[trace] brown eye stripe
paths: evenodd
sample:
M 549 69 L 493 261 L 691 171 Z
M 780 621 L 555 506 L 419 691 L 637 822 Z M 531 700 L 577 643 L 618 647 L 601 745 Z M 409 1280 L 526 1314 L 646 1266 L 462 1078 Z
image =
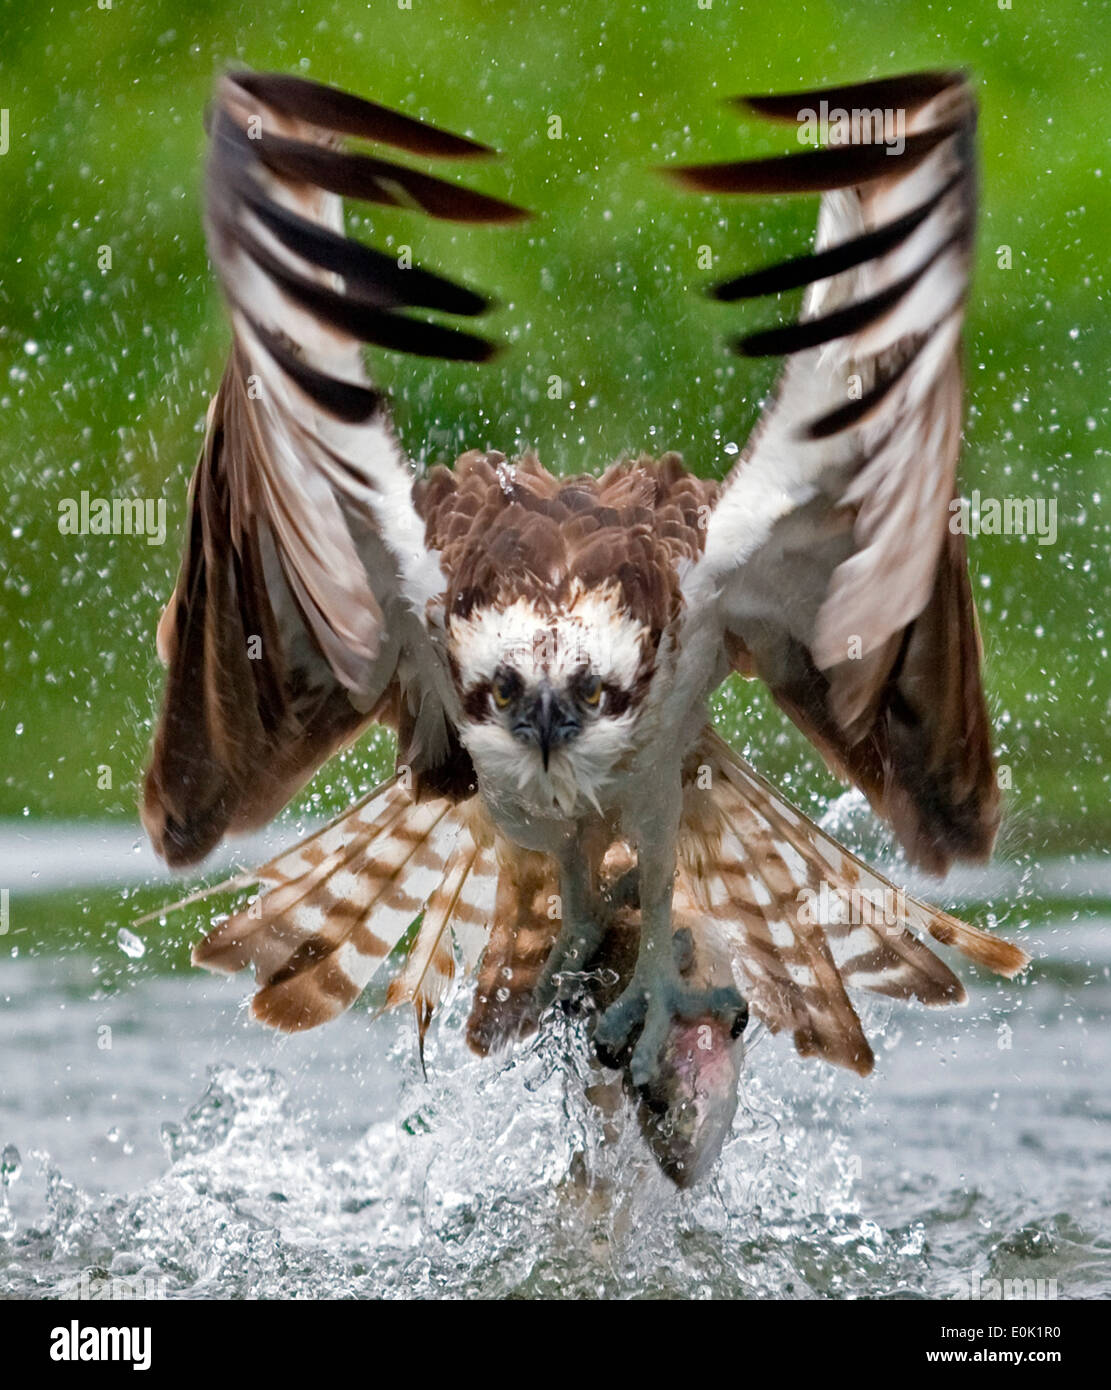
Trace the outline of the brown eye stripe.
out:
M 631 693 L 610 682 L 602 682 L 602 695 L 604 696 L 605 712 L 610 715 L 619 716 L 626 712 L 631 702 Z
M 481 684 L 471 688 L 463 697 L 462 705 L 464 713 L 470 722 L 487 722 L 492 717 L 489 702 L 489 686 Z

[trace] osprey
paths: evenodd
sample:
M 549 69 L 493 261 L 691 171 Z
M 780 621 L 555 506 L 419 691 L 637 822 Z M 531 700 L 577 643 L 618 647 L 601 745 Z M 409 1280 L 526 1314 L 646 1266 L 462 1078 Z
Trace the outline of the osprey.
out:
M 793 1035 L 797 1050 L 867 1074 L 874 1058 L 848 993 L 854 988 L 935 1005 L 964 1000 L 960 981 L 921 939 L 926 935 L 1009 977 L 1027 962 L 1022 951 L 897 891 L 789 804 L 711 730 L 707 701 L 731 671 L 764 680 L 781 709 L 891 826 L 912 863 L 934 872 L 990 853 L 1000 814 L 963 536 L 948 526 L 961 432 L 960 345 L 975 219 L 974 97 L 960 73 L 930 72 L 819 92 L 745 99 L 759 115 L 794 124 L 818 106 L 882 117 L 835 124 L 827 147 L 759 160 L 671 169 L 681 187 L 708 195 L 822 193 L 815 251 L 715 286 L 727 302 L 806 286 L 800 320 L 740 339 L 741 354 L 789 358 L 771 404 L 723 483 L 692 476 L 676 454 L 618 461 L 601 476 L 553 477 L 536 458 L 475 451 L 420 476 L 405 457 L 362 359 L 362 345 L 479 363 L 494 351 L 483 337 L 408 311 L 475 317 L 487 302 L 472 289 L 344 236 L 343 197 L 465 223 L 515 223 L 522 210 L 398 162 L 398 154 L 473 160 L 488 148 L 360 98 L 299 78 L 241 72 L 221 79 L 210 117 L 205 226 L 235 334 L 194 477 L 181 573 L 157 634 L 169 675 L 145 787 L 143 820 L 158 852 L 174 867 L 199 861 L 225 836 L 267 823 L 326 759 L 377 721 L 397 731 L 397 773 L 338 819 L 258 870 L 255 900 L 215 928 L 193 954 L 205 967 L 256 970 L 255 1017 L 282 1030 L 310 1029 L 347 1009 L 391 954 L 398 962 L 386 1002 L 415 1004 L 422 1036 L 458 965 L 478 976 L 467 1038 L 483 1054 L 534 1030 L 550 1003 L 589 1000 L 598 1057 L 621 1070 L 661 1164 L 682 1185 L 707 1171 L 732 1121 L 747 1013 Z M 898 146 L 878 138 L 889 109 L 900 113 Z

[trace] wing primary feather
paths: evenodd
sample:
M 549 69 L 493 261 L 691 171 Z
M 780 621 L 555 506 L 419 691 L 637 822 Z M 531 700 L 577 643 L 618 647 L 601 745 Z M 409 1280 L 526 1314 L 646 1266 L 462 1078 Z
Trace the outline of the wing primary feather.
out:
M 418 210 L 438 220 L 499 224 L 527 220 L 532 214 L 518 206 L 374 156 L 310 144 L 267 132 L 265 138 L 257 142 L 259 160 L 275 174 L 287 179 L 307 183 L 344 197 L 390 206 L 405 207 L 407 202 L 397 194 L 402 192 Z
M 876 323 L 896 307 L 949 248 L 964 239 L 966 229 L 962 225 L 927 257 L 925 261 L 899 280 L 872 295 L 825 314 L 745 335 L 735 341 L 734 348 L 741 356 L 754 357 L 789 355 L 817 347 L 836 339 L 851 336 Z
M 723 194 L 770 194 L 833 191 L 909 173 L 946 140 L 962 129 L 963 121 L 951 121 L 922 132 L 906 136 L 903 152 L 895 154 L 883 143 L 835 147 L 752 160 L 715 163 L 693 166 L 666 166 L 660 171 L 694 192 Z
M 709 292 L 716 299 L 727 302 L 790 291 L 849 270 L 894 250 L 912 234 L 963 178 L 958 172 L 939 190 L 916 208 L 886 225 L 819 252 L 810 253 L 772 264 L 713 286 Z
M 297 275 L 242 225 L 236 232 L 236 240 L 251 258 L 274 282 L 282 293 L 324 325 L 364 342 L 413 354 L 440 356 L 450 360 L 485 361 L 494 353 L 493 345 L 475 335 L 391 313 L 384 307 L 377 307 L 346 291 L 342 293 Z M 385 296 L 383 305 L 391 301 Z
M 234 83 L 270 107 L 288 117 L 309 122 L 324 129 L 389 144 L 412 153 L 445 158 L 486 158 L 496 153 L 489 146 L 442 129 L 327 84 L 287 74 L 240 71 L 230 75 Z
M 727 99 L 730 104 L 744 107 L 765 118 L 793 123 L 798 122 L 800 111 L 812 108 L 824 101 L 829 108 L 892 106 L 914 111 L 948 90 L 964 84 L 965 74 L 957 69 L 937 69 L 876 79 L 858 83 L 799 92 L 758 95 L 742 95 Z
M 366 423 L 383 409 L 385 398 L 382 393 L 371 387 L 341 380 L 315 369 L 300 359 L 273 333 L 248 316 L 251 329 L 267 352 L 303 393 L 315 403 L 341 421 L 350 424 Z
M 809 440 L 817 441 L 857 426 L 876 413 L 915 362 L 928 340 L 928 335 L 923 335 L 908 353 L 904 354 L 895 367 L 879 376 L 874 385 L 857 400 L 853 400 L 838 408 L 812 421 L 802 432 L 802 436 Z
M 402 270 L 396 256 L 374 250 L 318 224 L 248 188 L 241 195 L 262 224 L 289 250 L 314 266 L 343 276 L 345 296 L 360 292 L 370 303 L 382 307 L 405 306 L 425 307 L 466 316 L 478 315 L 491 306 L 485 297 L 440 275 L 414 267 Z

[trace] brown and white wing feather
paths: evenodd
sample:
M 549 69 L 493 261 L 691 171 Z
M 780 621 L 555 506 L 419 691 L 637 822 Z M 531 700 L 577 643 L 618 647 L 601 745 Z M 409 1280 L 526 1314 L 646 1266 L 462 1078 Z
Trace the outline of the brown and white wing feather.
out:
M 483 842 L 471 863 L 465 882 L 457 899 L 456 908 L 449 921 L 464 977 L 469 977 L 477 971 L 489 941 L 493 925 L 498 875 L 496 857 L 492 843 Z
M 473 317 L 487 302 L 471 290 L 344 237 L 341 194 L 470 222 L 512 220 L 517 209 L 386 159 L 344 149 L 340 136 L 352 135 L 420 155 L 456 158 L 487 153 L 484 147 L 341 92 L 297 78 L 241 73 L 221 79 L 211 115 L 206 192 L 207 239 L 235 330 L 229 362 L 208 416 L 205 441 L 190 492 L 190 519 L 180 577 L 159 628 L 159 650 L 170 670 L 146 786 L 142 816 L 157 850 L 175 866 L 202 858 L 227 833 L 268 821 L 324 759 L 367 724 L 397 677 L 404 702 L 421 711 L 420 743 L 432 752 L 447 740 L 436 688 L 442 673 L 423 626 L 425 605 L 444 583 L 411 497 L 412 473 L 394 438 L 384 399 L 367 378 L 360 351 L 368 343 L 406 352 L 481 361 L 494 351 L 483 338 L 406 312 L 414 308 Z
M 685 592 L 696 609 L 716 603 L 734 665 L 767 681 L 776 699 L 840 773 L 855 780 L 894 827 L 912 860 L 940 872 L 956 857 L 983 857 L 990 851 L 1000 817 L 963 539 L 949 530 L 961 431 L 960 339 L 973 247 L 976 195 L 974 96 L 961 75 L 937 71 L 834 90 L 746 100 L 757 114 L 793 123 L 827 99 L 830 108 L 900 112 L 906 119 L 905 149 L 863 141 L 863 129 L 853 130 L 854 144 L 761 160 L 676 170 L 685 187 L 718 194 L 821 192 L 815 251 L 716 286 L 717 297 L 731 300 L 807 287 L 799 322 L 751 334 L 737 344 L 744 355 L 788 355 L 772 402 L 726 482 L 708 524 L 703 557 L 687 577 Z

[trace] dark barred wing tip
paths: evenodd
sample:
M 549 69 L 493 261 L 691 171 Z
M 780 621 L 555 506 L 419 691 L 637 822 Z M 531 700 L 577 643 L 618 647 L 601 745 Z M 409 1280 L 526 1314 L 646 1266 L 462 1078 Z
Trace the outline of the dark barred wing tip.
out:
M 333 132 L 386 143 L 412 153 L 445 158 L 485 158 L 497 153 L 488 146 L 437 127 L 332 86 L 289 74 L 240 71 L 230 74 L 231 81 L 273 109 L 291 118 L 306 121 Z
M 837 107 L 883 107 L 898 106 L 909 111 L 916 110 L 948 89 L 958 87 L 967 81 L 967 73 L 957 69 L 946 70 L 938 69 L 801 92 L 738 96 L 727 99 L 728 104 L 743 107 L 766 118 L 794 123 L 800 120 L 800 113 L 817 107 L 824 100 L 831 110 Z
M 404 316 L 395 310 L 419 308 L 471 318 L 487 311 L 492 302 L 472 289 L 420 267 L 401 268 L 395 256 L 372 249 L 291 208 L 272 194 L 258 173 L 263 169 L 289 188 L 308 187 L 345 197 L 417 210 L 433 217 L 468 222 L 506 223 L 529 216 L 523 209 L 381 158 L 336 148 L 333 137 L 350 134 L 422 155 L 446 157 L 493 153 L 486 147 L 342 91 L 303 78 L 244 72 L 225 78 L 221 103 L 209 116 L 211 151 L 208 173 L 208 220 L 215 244 L 225 256 L 230 246 L 250 258 L 287 298 L 324 325 L 365 343 L 411 354 L 474 362 L 488 361 L 498 350 L 489 341 L 458 329 Z M 373 392 L 334 380 L 304 365 L 241 304 L 267 352 L 312 399 L 346 420 L 365 419 L 378 406 Z M 329 140 L 325 144 L 265 126 L 256 139 L 240 122 L 252 99 L 280 117 L 317 127 Z M 342 276 L 342 291 L 323 283 L 318 271 Z M 231 299 L 236 299 L 235 285 L 225 285 Z M 272 242 L 293 256 L 279 255 Z
M 275 335 L 247 315 L 250 327 L 265 350 L 296 386 L 318 406 L 346 424 L 365 424 L 381 412 L 386 404 L 384 395 L 373 388 L 356 383 L 344 381 L 322 372 L 304 362 Z
M 823 315 L 752 333 L 736 340 L 736 351 L 742 355 L 752 357 L 788 355 L 821 346 L 837 338 L 848 337 L 860 332 L 884 316 L 904 298 L 951 243 L 946 241 L 923 265 L 917 267 L 901 280 L 873 295 Z
M 244 201 L 276 239 L 306 262 L 338 274 L 344 278 L 345 297 L 359 298 L 379 309 L 410 306 L 424 307 L 465 316 L 476 316 L 489 308 L 489 301 L 481 295 L 446 278 L 417 268 L 401 269 L 396 257 L 362 245 L 248 189 L 244 193 Z M 306 288 L 314 287 L 280 266 L 274 278 L 281 274 L 283 287 L 291 280 Z
M 949 91 L 954 96 L 930 128 L 907 135 L 898 154 L 883 142 L 848 144 L 754 160 L 668 168 L 663 171 L 689 190 L 705 193 L 821 193 L 904 177 L 947 140 L 956 139 L 961 156 L 959 168 L 917 206 L 892 221 L 825 248 L 765 266 L 711 286 L 707 293 L 719 301 L 731 302 L 800 289 L 884 257 L 900 248 L 948 198 L 955 199 L 953 222 L 947 236 L 913 271 L 878 292 L 824 314 L 734 338 L 733 350 L 746 357 L 780 356 L 806 351 L 861 332 L 893 311 L 944 253 L 955 245 L 971 246 L 974 218 L 974 162 L 970 143 L 976 117 L 975 105 L 962 72 L 940 70 L 798 93 L 731 99 L 767 118 L 795 123 L 820 111 L 897 109 L 910 114 Z M 924 338 L 860 398 L 808 424 L 804 436 L 818 440 L 859 423 L 879 407 L 921 350 Z
M 964 128 L 964 120 L 955 120 L 906 137 L 902 151 L 894 154 L 884 142 L 832 147 L 752 160 L 689 166 L 665 166 L 664 172 L 690 191 L 706 193 L 778 194 L 828 192 L 911 171 L 943 141 Z
M 713 298 L 726 302 L 790 291 L 854 268 L 897 248 L 914 232 L 964 176 L 957 173 L 934 195 L 908 213 L 886 225 L 823 250 L 778 262 L 710 287 L 708 292 Z
M 892 369 L 879 377 L 874 386 L 860 397 L 810 422 L 803 430 L 803 438 L 813 441 L 825 439 L 860 424 L 876 411 L 918 358 L 927 340 L 924 335 L 920 342 Z
M 210 111 L 205 126 L 220 154 L 231 166 L 249 166 L 256 160 L 278 177 L 296 183 L 305 183 L 339 196 L 387 206 L 409 208 L 440 220 L 497 224 L 524 221 L 532 215 L 525 209 L 383 158 L 287 136 L 271 130 L 263 130 L 257 139 L 251 137 L 227 111 Z

